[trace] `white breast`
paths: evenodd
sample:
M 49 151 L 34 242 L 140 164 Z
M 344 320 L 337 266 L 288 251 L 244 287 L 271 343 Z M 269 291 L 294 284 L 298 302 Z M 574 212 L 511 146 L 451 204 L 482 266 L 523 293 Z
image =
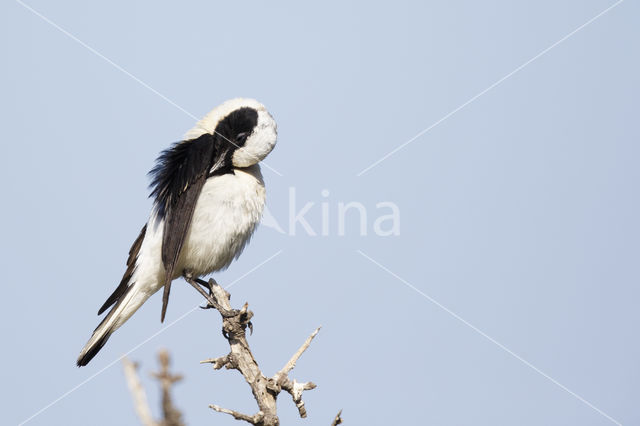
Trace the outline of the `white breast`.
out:
M 228 267 L 234 258 L 238 257 L 260 221 L 265 203 L 265 189 L 259 166 L 256 165 L 245 169 L 236 169 L 234 174 L 226 174 L 209 178 L 205 184 L 196 205 L 190 228 L 181 252 L 176 269 L 177 276 L 181 275 L 183 270 L 188 270 L 196 276 L 201 276 Z
M 196 205 L 190 228 L 183 246 L 175 270 L 174 279 L 180 277 L 184 270 L 188 270 L 195 276 L 204 276 L 214 271 L 226 268 L 235 257 L 239 256 L 260 221 L 265 203 L 265 190 L 259 164 L 243 169 L 236 169 L 234 174 L 227 174 L 209 178 L 205 184 Z M 152 214 L 131 281 L 136 283 L 138 290 L 137 294 L 141 298 L 117 326 L 123 322 L 151 295 L 160 289 L 164 282 L 165 271 L 161 258 L 163 231 L 163 221 L 156 222 L 156 217 Z

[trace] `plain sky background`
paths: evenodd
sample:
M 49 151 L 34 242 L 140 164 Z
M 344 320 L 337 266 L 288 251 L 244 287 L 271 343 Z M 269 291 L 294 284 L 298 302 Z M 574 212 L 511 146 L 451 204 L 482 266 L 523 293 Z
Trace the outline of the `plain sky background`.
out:
M 612 0 L 350 2 L 59 1 L 27 0 L 27 4 L 198 118 L 226 99 L 239 96 L 254 97 L 266 105 L 279 123 L 279 143 L 266 162 L 284 176 L 264 169 L 270 211 L 286 231 L 290 188 L 295 187 L 297 207 L 315 201 L 306 218 L 319 231 L 322 201 L 329 203 L 330 235 L 310 237 L 299 226 L 295 236 L 262 226 L 240 259 L 215 279 L 226 286 L 282 250 L 280 254 L 239 281 L 230 289 L 236 306 L 248 301 L 255 314 L 252 348 L 265 374 L 276 372 L 318 324 L 324 327 L 293 373 L 295 378 L 317 382 L 319 388 L 305 394 L 309 418 L 301 421 L 286 394 L 279 401 L 282 424 L 327 425 L 341 407 L 346 425 L 607 425 L 615 423 L 563 388 L 560 384 L 622 424 L 640 424 L 639 202 L 640 10 L 637 0 L 623 2 L 360 177 L 359 171 L 434 123 L 613 4 Z M 87 368 L 75 368 L 75 358 L 99 320 L 95 313 L 120 280 L 128 251 L 150 211 L 146 175 L 158 154 L 193 125 L 194 119 L 18 3 L 6 0 L 0 7 L 2 154 L 0 158 L 3 292 L 0 302 L 2 424 L 19 424 L 108 365 L 112 365 L 29 421 L 29 425 L 138 424 L 117 358 L 160 330 L 165 330 L 129 354 L 139 363 L 153 409 L 158 413 L 158 389 L 148 373 L 156 369 L 156 350 L 167 347 L 185 380 L 175 388 L 175 399 L 189 425 L 239 423 L 206 407 L 212 403 L 252 414 L 256 409 L 248 387 L 237 372 L 211 370 L 197 361 L 228 353 L 217 312 L 196 310 L 167 328 L 201 300 L 183 281 L 174 283 L 165 326 L 159 323 L 161 296 L 155 295 L 111 340 Z M 378 238 L 372 231 L 380 201 L 393 201 L 401 211 L 400 236 Z M 349 216 L 346 235 L 339 237 L 335 220 L 339 202 L 357 201 L 367 207 L 369 235 L 360 237 L 356 214 Z M 412 286 L 510 350 L 512 355 L 408 285 Z M 359 250 L 402 279 L 398 279 L 360 254 Z

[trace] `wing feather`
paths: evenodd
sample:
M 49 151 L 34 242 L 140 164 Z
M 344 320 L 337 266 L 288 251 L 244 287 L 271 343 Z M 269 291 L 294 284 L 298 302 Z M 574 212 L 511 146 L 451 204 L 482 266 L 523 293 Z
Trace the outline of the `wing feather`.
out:
M 215 135 L 206 133 L 195 139 L 181 142 L 162 152 L 155 167 L 150 173 L 153 177 L 151 185 L 152 189 L 151 196 L 155 198 L 154 208 L 158 218 L 164 220 L 162 251 L 162 261 L 165 268 L 163 303 L 161 317 L 163 322 L 166 312 L 171 283 L 182 246 L 186 237 L 197 201 L 203 186 L 215 166 L 221 170 L 230 167 L 225 160 L 228 151 L 222 149 Z
M 129 256 L 127 262 L 127 269 L 120 283 L 113 293 L 109 297 L 98 311 L 98 315 L 100 315 L 121 298 L 125 293 L 130 284 L 131 278 L 135 269 L 136 261 L 138 257 L 140 249 L 146 233 L 147 225 L 145 224 L 136 240 L 134 242 L 129 252 Z

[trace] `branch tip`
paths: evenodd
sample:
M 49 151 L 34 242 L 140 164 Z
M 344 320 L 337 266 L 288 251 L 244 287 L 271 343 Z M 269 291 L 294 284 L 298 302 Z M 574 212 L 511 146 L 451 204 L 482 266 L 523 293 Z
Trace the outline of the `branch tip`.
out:
M 277 373 L 275 377 L 278 378 L 285 376 L 295 367 L 296 363 L 300 357 L 307 349 L 312 341 L 320 331 L 321 327 L 317 327 L 311 334 L 301 346 L 298 350 L 291 358 L 283 368 Z
M 237 420 L 242 420 L 250 423 L 255 425 L 262 421 L 264 415 L 261 411 L 252 416 L 241 413 L 234 410 L 230 410 L 219 406 L 212 403 L 209 407 L 217 412 L 228 414 L 232 416 Z
M 331 425 L 331 426 L 335 426 L 339 425 L 343 423 L 343 421 L 341 417 L 342 411 L 342 409 L 340 409 L 340 410 L 334 419 Z
M 123 366 L 125 376 L 134 404 L 135 410 L 143 426 L 157 426 L 156 422 L 153 418 L 148 402 L 145 390 L 141 383 L 139 376 L 137 372 L 138 364 L 129 360 L 126 356 L 121 359 Z

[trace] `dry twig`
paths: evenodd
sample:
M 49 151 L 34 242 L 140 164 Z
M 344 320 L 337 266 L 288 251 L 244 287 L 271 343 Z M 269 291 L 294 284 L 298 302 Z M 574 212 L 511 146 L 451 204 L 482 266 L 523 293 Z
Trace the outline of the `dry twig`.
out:
M 162 392 L 162 403 L 163 419 L 159 421 L 154 420 L 150 409 L 148 403 L 145 391 L 140 381 L 137 371 L 138 366 L 125 357 L 122 360 L 126 379 L 134 401 L 134 407 L 143 426 L 184 426 L 181 413 L 173 404 L 171 394 L 171 386 L 182 379 L 182 375 L 174 375 L 169 372 L 170 359 L 167 350 L 161 350 L 158 355 L 160 366 L 160 372 L 151 375 L 160 381 Z
M 208 282 L 185 276 L 186 280 L 204 296 L 207 301 L 207 308 L 214 308 L 221 314 L 223 322 L 223 334 L 230 344 L 230 353 L 224 356 L 205 360 L 200 363 L 211 363 L 216 371 L 222 368 L 238 370 L 250 386 L 258 407 L 258 412 L 252 415 L 245 414 L 213 405 L 209 406 L 213 410 L 231 415 L 236 419 L 260 426 L 279 426 L 276 402 L 278 395 L 283 391 L 290 394 L 302 418 L 308 416 L 302 397 L 303 391 L 313 389 L 317 386 L 311 382 L 298 382 L 289 378 L 289 374 L 295 367 L 297 362 L 319 332 L 320 326 L 311 334 L 284 366 L 273 377 L 267 378 L 261 371 L 251 352 L 246 336 L 246 328 L 253 330 L 251 321 L 253 314 L 246 303 L 239 311 L 230 307 L 230 295 L 212 279 Z M 184 426 L 181 413 L 173 404 L 171 396 L 171 386 L 183 378 L 179 375 L 172 375 L 169 371 L 169 355 L 167 351 L 159 352 L 160 372 L 152 374 L 160 381 L 162 392 L 162 407 L 164 419 L 158 422 L 153 419 L 147 402 L 146 395 L 136 372 L 137 366 L 126 358 L 123 359 L 125 373 L 134 401 L 135 407 L 143 426 Z M 333 421 L 332 426 L 342 424 L 341 410 Z M 208 294 L 202 287 L 209 289 Z
M 122 361 L 126 380 L 134 402 L 134 408 L 143 426 L 158 426 L 151 413 L 145 391 L 140 381 L 137 371 L 138 365 L 127 358 L 123 357 Z
M 306 417 L 306 411 L 302 397 L 303 390 L 312 390 L 317 386 L 311 382 L 299 382 L 289 379 L 288 375 L 300 357 L 308 347 L 321 328 L 316 329 L 308 338 L 282 369 L 269 379 L 261 372 L 256 361 L 251 352 L 246 336 L 246 327 L 252 328 L 251 320 L 253 316 L 246 303 L 240 310 L 232 310 L 229 300 L 229 294 L 212 279 L 208 283 L 201 280 L 192 280 L 191 284 L 207 299 L 209 308 L 216 308 L 220 313 L 223 320 L 223 332 L 229 343 L 231 351 L 228 355 L 203 361 L 201 363 L 211 363 L 216 370 L 223 368 L 239 370 L 249 385 L 260 410 L 255 415 L 248 415 L 214 405 L 209 405 L 213 410 L 231 415 L 238 420 L 242 420 L 254 425 L 263 426 L 275 426 L 279 425 L 276 402 L 278 396 L 283 389 L 290 394 L 299 411 L 300 417 Z M 208 294 L 201 289 L 199 285 L 205 286 L 210 289 Z
M 170 360 L 169 353 L 165 350 L 161 350 L 158 355 L 161 368 L 159 373 L 152 373 L 152 376 L 160 381 L 162 392 L 162 402 L 163 420 L 160 424 L 163 426 L 184 426 L 181 413 L 173 404 L 171 393 L 171 388 L 173 384 L 182 380 L 182 375 L 172 375 L 169 370 Z
M 342 409 L 341 409 L 336 416 L 333 421 L 331 425 L 331 426 L 335 426 L 339 425 L 343 423 L 343 421 L 341 417 L 342 411 Z

